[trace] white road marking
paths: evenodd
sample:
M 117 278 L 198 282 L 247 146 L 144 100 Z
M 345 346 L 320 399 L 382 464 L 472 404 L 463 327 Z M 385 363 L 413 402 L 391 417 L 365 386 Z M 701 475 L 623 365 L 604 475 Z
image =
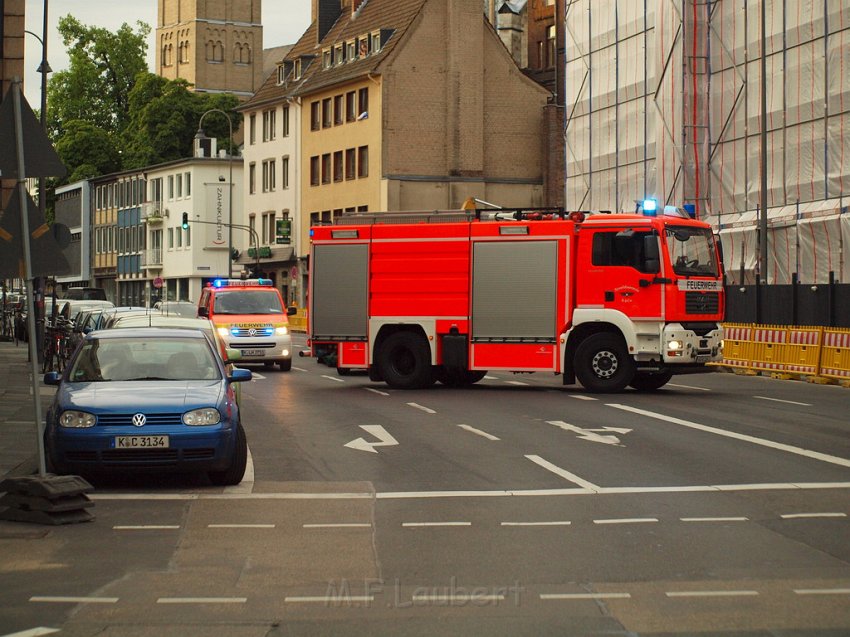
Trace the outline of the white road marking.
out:
M 518 386 L 527 386 L 530 384 L 521 381 L 509 380 L 508 380 L 504 382 L 507 384 Z
M 276 528 L 276 524 L 208 524 L 206 528 L 215 528 L 222 529 L 226 528 L 237 529 L 271 529 Z
M 59 629 L 43 627 L 34 628 L 9 634 L 2 636 L 5 637 L 39 637 L 59 632 Z
M 500 438 L 476 428 L 465 424 L 456 425 L 465 430 L 485 438 L 492 441 L 499 441 Z
M 319 603 L 336 604 L 358 602 L 373 602 L 375 597 L 371 595 L 365 596 L 354 596 L 341 593 L 339 596 L 288 596 L 284 598 L 284 603 Z
M 679 388 L 696 390 L 703 391 L 711 391 L 711 389 L 702 387 L 685 385 L 671 383 L 667 383 L 667 387 L 674 387 Z
M 373 388 L 365 387 L 366 391 L 368 391 L 384 396 L 389 396 L 390 394 Z
M 600 487 L 583 479 L 578 476 L 567 471 L 551 463 L 536 455 L 526 455 L 525 457 L 533 462 L 559 476 L 592 492 L 599 492 Z
M 93 597 L 71 596 L 31 596 L 29 602 L 60 603 L 117 603 L 120 599 L 116 597 Z
M 621 519 L 594 519 L 593 524 L 621 524 L 644 523 L 654 523 L 660 521 L 656 518 L 625 518 Z
M 337 382 L 343 383 L 345 382 L 343 379 L 328 375 L 322 375 L 321 377 L 332 381 Z
M 485 374 L 484 379 L 489 380 L 498 380 L 498 377 L 487 375 L 486 376 Z
M 410 402 L 406 404 L 411 407 L 415 408 L 430 414 L 434 414 L 437 412 L 436 411 L 418 404 L 416 403 Z
M 617 445 L 621 443 L 617 436 L 609 434 L 601 435 L 595 432 L 601 432 L 615 431 L 622 434 L 629 433 L 632 429 L 614 428 L 605 427 L 601 429 L 586 429 L 561 421 L 546 421 L 547 423 L 567 431 L 578 434 L 579 439 L 594 442 L 611 445 Z
M 255 372 L 252 371 L 252 381 L 255 380 L 265 380 L 267 377 L 259 373 Z
M 242 597 L 162 597 L 157 599 L 157 604 L 210 604 L 233 603 L 246 603 L 248 598 Z
M 112 527 L 114 531 L 115 530 L 173 530 L 181 528 L 179 525 L 117 525 Z
M 757 596 L 759 595 L 758 591 L 750 590 L 717 590 L 713 591 L 676 591 L 666 592 L 665 595 L 670 598 L 701 597 L 724 597 L 747 596 Z
M 628 593 L 558 593 L 554 594 L 539 594 L 540 600 L 593 600 L 616 599 L 630 599 L 631 595 Z
M 500 522 L 501 526 L 518 527 L 554 526 L 567 526 L 571 525 L 571 521 L 543 521 L 539 522 Z
M 350 448 L 373 453 L 378 453 L 375 447 L 386 446 L 394 446 L 400 443 L 380 425 L 361 425 L 360 428 L 379 439 L 377 442 L 368 442 L 362 437 L 345 444 L 344 446 Z
M 431 527 L 466 527 L 471 526 L 471 522 L 406 522 L 402 523 L 402 527 L 412 528 Z
M 773 398 L 760 396 L 753 396 L 753 398 L 770 401 L 788 404 L 803 406 L 812 406 L 811 404 L 807 403 L 800 402 L 780 399 Z
M 591 396 L 587 396 L 582 394 L 568 394 L 569 397 L 577 400 L 590 401 L 596 401 L 600 399 Z
M 307 369 L 293 366 L 291 369 L 296 371 L 303 372 L 308 372 L 308 370 Z
M 814 512 L 812 513 L 807 513 L 785 514 L 779 516 L 783 519 L 793 519 L 816 518 L 843 518 L 847 517 L 847 514 L 840 512 L 826 512 L 818 513 Z
M 253 490 L 255 476 L 254 471 L 254 465 L 250 447 L 247 447 L 247 457 L 246 466 L 242 481 L 239 484 L 230 486 L 224 487 L 223 492 L 228 493 L 251 493 Z
M 607 405 L 618 409 L 702 431 L 752 443 L 774 449 L 788 452 L 821 461 L 846 467 L 850 467 L 850 459 L 843 458 L 809 450 L 752 436 L 701 424 L 658 413 L 619 404 L 609 404 Z
M 373 526 L 369 523 L 328 523 L 324 524 L 302 524 L 303 528 L 308 529 L 342 528 L 370 528 Z
M 690 517 L 686 518 L 680 518 L 680 521 L 685 522 L 723 522 L 744 521 L 748 521 L 748 517 Z
M 471 593 L 467 594 L 459 593 L 453 594 L 417 594 L 412 596 L 412 602 L 430 602 L 441 603 L 485 601 L 502 601 L 506 598 L 504 594 L 483 594 Z
M 850 588 L 837 588 L 833 589 L 794 589 L 794 593 L 798 595 L 850 595 Z
M 504 497 L 546 497 L 572 495 L 586 495 L 592 492 L 601 495 L 633 493 L 640 494 L 685 493 L 742 491 L 850 489 L 850 482 L 821 482 L 817 483 L 780 483 L 639 487 L 598 487 L 594 490 L 583 488 L 472 490 L 374 492 L 302 492 L 231 494 L 208 492 L 182 493 L 92 493 L 87 495 L 93 500 L 114 501 L 180 501 L 213 500 L 383 500 L 410 499 Z

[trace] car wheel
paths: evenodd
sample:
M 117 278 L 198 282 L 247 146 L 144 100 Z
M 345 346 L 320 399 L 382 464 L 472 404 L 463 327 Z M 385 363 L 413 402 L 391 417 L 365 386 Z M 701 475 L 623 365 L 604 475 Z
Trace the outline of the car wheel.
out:
M 581 343 L 576 350 L 575 363 L 575 369 L 576 375 L 583 386 L 589 391 L 595 393 L 612 393 L 622 391 L 632 380 L 634 376 L 634 361 L 628 354 L 622 338 L 611 333 L 601 332 L 590 336 Z
M 263 363 L 265 369 L 271 370 L 274 369 L 275 364 L 274 361 L 267 361 Z
M 636 372 L 634 377 L 630 383 L 630 386 L 639 391 L 653 391 L 657 390 L 667 383 L 672 377 L 672 372 L 668 371 L 660 372 Z
M 434 377 L 431 367 L 429 346 L 422 336 L 408 331 L 402 331 L 390 335 L 382 345 L 378 357 L 378 364 L 381 375 L 384 380 L 390 387 L 398 389 L 414 389 L 428 387 L 434 382 Z
M 240 423 L 237 427 L 237 433 L 234 454 L 229 467 L 223 471 L 212 471 L 208 473 L 208 477 L 213 484 L 217 486 L 230 486 L 240 484 L 244 475 L 247 463 L 247 439 L 243 428 Z
M 277 362 L 280 368 L 280 371 L 286 372 L 291 370 L 292 364 L 291 358 L 286 360 Z

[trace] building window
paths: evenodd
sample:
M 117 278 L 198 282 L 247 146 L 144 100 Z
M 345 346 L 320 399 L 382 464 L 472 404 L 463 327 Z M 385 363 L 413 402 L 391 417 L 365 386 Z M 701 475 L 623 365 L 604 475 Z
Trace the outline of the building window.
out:
M 369 211 L 368 206 L 369 205 L 362 205 L 358 207 L 358 212 L 361 213 L 366 213 Z
M 327 69 L 332 66 L 331 51 L 330 49 L 325 49 L 322 53 L 322 69 Z
M 282 189 L 289 189 L 289 164 L 290 166 L 289 156 L 282 156 Z
M 556 25 L 547 26 L 547 63 L 546 68 L 553 68 L 556 63 Z
M 356 57 L 357 50 L 355 41 L 351 40 L 346 44 L 347 50 L 347 57 L 348 61 L 355 61 Z
M 252 146 L 256 143 L 256 115 L 251 113 L 249 120 L 249 142 Z
M 174 176 L 169 174 L 168 179 L 168 200 L 174 200 Z
M 345 150 L 345 180 L 353 180 L 356 176 L 356 148 L 350 148 Z
M 357 116 L 356 105 L 356 95 L 355 91 L 351 91 L 346 93 L 346 121 L 351 122 L 355 121 Z
M 182 174 L 178 174 L 176 177 L 176 198 L 182 198 L 183 194 L 183 189 Z
M 265 213 L 262 216 L 262 235 L 261 239 L 262 243 L 268 245 L 274 243 L 275 239 L 275 232 L 276 228 L 275 223 L 275 212 Z
M 358 40 L 359 57 L 363 58 L 369 55 L 369 36 L 361 36 Z
M 321 162 L 321 180 L 322 184 L 327 184 L 331 182 L 331 155 L 328 153 L 322 155 Z
M 294 61 L 293 72 L 293 79 L 297 81 L 301 79 L 302 73 L 302 59 L 298 59 Z
M 319 221 L 319 213 L 317 212 L 311 212 L 309 216 L 310 220 L 310 226 L 313 226 L 318 225 Z
M 368 177 L 368 146 L 362 146 L 358 148 L 358 177 Z
M 320 182 L 319 173 L 319 156 L 313 156 L 310 160 L 310 186 L 318 186 Z
M 256 190 L 256 164 L 253 162 L 249 164 L 249 194 L 255 194 Z
M 381 49 L 380 32 L 375 32 L 371 34 L 371 54 L 377 54 Z
M 326 98 L 322 100 L 322 128 L 329 128 L 331 125 L 331 98 Z
M 341 125 L 343 122 L 343 97 L 345 97 L 341 94 L 334 97 L 334 125 Z
M 263 112 L 263 142 L 274 140 L 276 135 L 276 109 L 271 109 Z
M 311 104 L 311 130 L 315 131 L 320 129 L 321 122 L 320 117 L 320 101 L 312 101 Z
M 174 228 L 168 228 L 168 249 L 173 249 L 174 247 Z
M 367 118 L 368 116 L 369 101 L 368 96 L 368 87 L 363 88 L 359 89 L 358 96 L 358 120 Z
M 186 199 L 191 197 L 191 173 L 187 171 L 184 175 L 185 195 Z
M 256 215 L 252 213 L 249 217 L 249 227 L 250 231 L 251 241 L 253 243 L 256 230 Z
M 283 131 L 282 133 L 283 137 L 288 137 L 290 134 L 290 111 L 289 106 L 284 106 L 282 110 L 282 121 Z
M 333 178 L 334 182 L 343 182 L 343 151 L 335 151 L 333 155 Z
M 263 161 L 263 192 L 273 192 L 276 187 L 276 160 L 272 159 Z
M 191 245 L 191 226 L 185 230 L 186 235 L 185 245 L 187 248 L 192 246 Z
M 339 44 L 335 45 L 334 50 L 334 58 L 333 63 L 336 65 L 343 64 L 345 61 L 345 49 L 344 44 Z

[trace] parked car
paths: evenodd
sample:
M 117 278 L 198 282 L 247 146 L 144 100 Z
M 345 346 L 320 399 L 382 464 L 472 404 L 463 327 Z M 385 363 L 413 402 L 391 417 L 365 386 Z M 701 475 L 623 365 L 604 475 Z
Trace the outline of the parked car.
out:
M 198 315 L 196 304 L 186 301 L 160 301 L 154 304 L 154 309 L 157 309 L 164 314 L 188 317 L 197 317 Z
M 64 371 L 45 374 L 44 383 L 59 386 L 46 416 L 45 445 L 48 459 L 56 472 L 92 473 L 96 471 L 122 473 L 141 470 L 206 472 L 215 485 L 237 485 L 243 477 L 247 460 L 247 443 L 234 390 L 234 384 L 252 379 L 250 370 L 234 369 L 229 373 L 208 338 L 198 330 L 155 328 L 128 328 L 92 332 L 87 335 Z
M 62 299 L 89 300 L 107 300 L 106 291 L 102 288 L 84 287 L 82 288 L 69 288 L 64 291 Z

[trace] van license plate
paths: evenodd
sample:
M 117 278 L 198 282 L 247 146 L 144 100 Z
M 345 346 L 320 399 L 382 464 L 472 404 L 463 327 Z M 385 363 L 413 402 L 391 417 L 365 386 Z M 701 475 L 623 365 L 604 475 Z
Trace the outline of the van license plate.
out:
M 704 363 L 710 361 L 711 357 L 711 356 L 707 354 L 705 355 L 697 355 L 696 358 L 696 363 Z
M 169 448 L 169 436 L 159 436 L 149 435 L 147 436 L 121 436 L 115 437 L 114 444 L 114 449 L 129 449 L 152 448 Z
M 259 357 L 264 357 L 265 351 L 261 349 L 244 349 L 240 351 L 242 356 Z

